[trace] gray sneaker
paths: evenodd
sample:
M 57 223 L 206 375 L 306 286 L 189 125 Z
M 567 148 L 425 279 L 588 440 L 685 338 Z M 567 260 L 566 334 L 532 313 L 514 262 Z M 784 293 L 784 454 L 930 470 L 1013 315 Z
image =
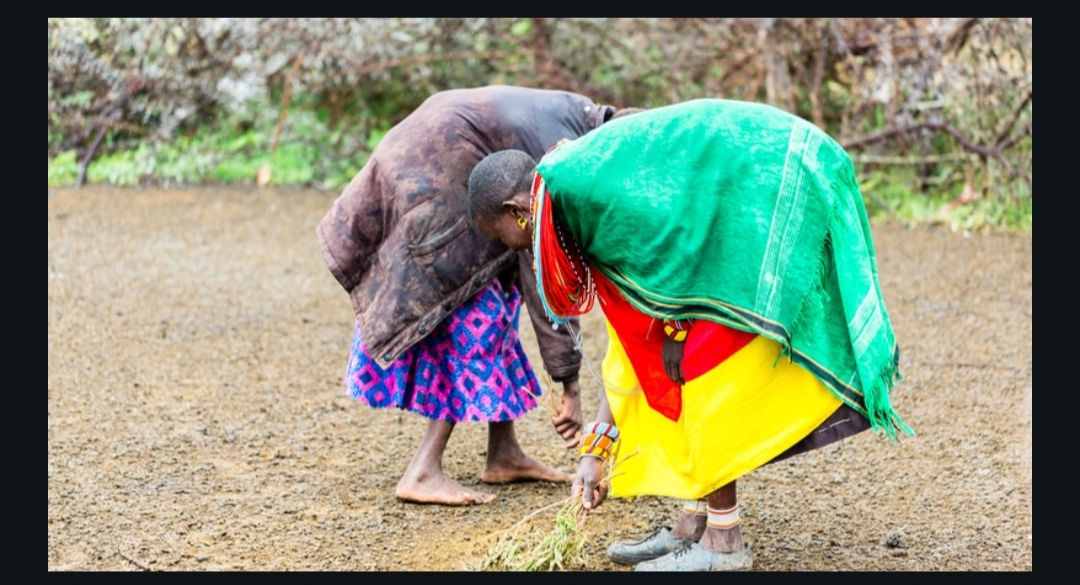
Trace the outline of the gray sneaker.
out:
M 641 540 L 616 542 L 611 544 L 608 549 L 608 556 L 613 562 L 626 565 L 630 565 L 659 558 L 688 545 L 690 541 L 673 536 L 667 527 L 659 529 L 651 535 Z
M 680 549 L 654 560 L 639 563 L 635 566 L 634 571 L 658 571 L 662 572 L 685 571 L 710 571 L 714 572 L 729 571 L 749 571 L 752 567 L 752 559 L 751 550 L 748 544 L 740 551 L 728 553 L 720 553 L 712 551 L 696 543 L 692 543 Z

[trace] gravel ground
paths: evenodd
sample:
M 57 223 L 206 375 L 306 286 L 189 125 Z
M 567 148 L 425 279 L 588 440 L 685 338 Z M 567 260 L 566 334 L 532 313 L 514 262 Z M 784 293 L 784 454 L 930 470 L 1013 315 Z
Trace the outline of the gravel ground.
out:
M 233 189 L 50 190 L 48 205 L 48 570 L 470 570 L 484 558 L 493 534 L 568 494 L 568 485 L 534 484 L 487 486 L 478 481 L 486 445 L 485 425 L 462 424 L 455 429 L 443 463 L 447 474 L 469 486 L 498 493 L 498 500 L 483 507 L 453 508 L 405 504 L 394 499 L 394 488 L 415 450 L 426 420 L 400 411 L 374 411 L 346 397 L 341 379 L 352 332 L 352 308 L 322 261 L 313 229 L 336 195 L 317 191 Z M 744 534 L 755 548 L 755 571 L 1031 571 L 1032 558 L 1032 235 L 964 234 L 937 227 L 874 226 L 882 288 L 902 347 L 905 381 L 894 395 L 894 405 L 918 434 L 895 445 L 871 433 L 755 471 L 739 480 Z M 676 518 L 676 503 L 658 498 L 608 501 L 585 525 L 590 556 L 584 570 L 624 571 L 603 556 L 608 542 L 642 536 Z M 561 448 L 546 411 L 537 408 L 516 425 L 525 451 L 549 464 L 572 472 L 575 459 Z M 584 319 L 587 358 L 598 368 L 608 340 L 598 310 Z M 585 416 L 596 412 L 598 384 L 587 375 L 583 377 Z M 522 335 L 531 358 L 539 363 L 534 337 L 526 320 Z

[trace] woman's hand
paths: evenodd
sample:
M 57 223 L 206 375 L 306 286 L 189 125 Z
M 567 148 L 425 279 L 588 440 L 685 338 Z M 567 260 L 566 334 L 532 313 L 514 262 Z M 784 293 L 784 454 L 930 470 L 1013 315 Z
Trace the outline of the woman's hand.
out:
M 556 431 L 566 442 L 562 447 L 567 450 L 577 448 L 582 434 L 583 422 L 579 382 L 575 380 L 563 383 L 562 403 L 560 413 L 551 419 Z
M 661 351 L 665 372 L 672 380 L 681 385 L 686 384 L 681 369 L 681 363 L 683 358 L 684 342 L 679 342 L 667 336 L 664 341 Z
M 578 469 L 570 492 L 574 496 L 582 496 L 584 509 L 591 514 L 606 498 L 609 486 L 607 482 L 602 481 L 604 472 L 604 461 L 596 457 L 584 456 L 580 458 Z

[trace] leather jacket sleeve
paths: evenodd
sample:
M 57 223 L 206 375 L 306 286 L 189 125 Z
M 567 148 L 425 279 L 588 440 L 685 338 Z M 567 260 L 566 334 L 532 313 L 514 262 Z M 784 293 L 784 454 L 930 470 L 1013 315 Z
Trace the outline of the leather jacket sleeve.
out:
M 518 281 L 539 346 L 539 350 L 545 367 L 553 382 L 559 383 L 568 382 L 578 379 L 582 357 L 575 347 L 569 329 L 564 326 L 554 329 L 544 310 L 538 293 L 535 275 L 533 271 L 533 256 L 530 250 L 518 251 Z M 574 317 L 569 324 L 571 329 L 576 332 L 580 330 L 578 318 Z

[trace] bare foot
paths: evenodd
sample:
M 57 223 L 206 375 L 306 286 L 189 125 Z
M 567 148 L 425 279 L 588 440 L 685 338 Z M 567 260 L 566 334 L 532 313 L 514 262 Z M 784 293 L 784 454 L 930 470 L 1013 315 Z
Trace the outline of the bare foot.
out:
M 564 482 L 568 483 L 573 480 L 573 476 L 564 472 L 547 466 L 527 456 L 522 454 L 511 459 L 488 462 L 481 475 L 481 480 L 486 483 L 493 484 L 499 484 L 520 481 L 535 481 Z
M 497 496 L 468 488 L 440 474 L 423 480 L 417 480 L 408 477 L 402 478 L 397 487 L 395 494 L 398 499 L 415 503 L 436 504 L 456 506 L 479 505 L 489 503 L 495 500 Z

